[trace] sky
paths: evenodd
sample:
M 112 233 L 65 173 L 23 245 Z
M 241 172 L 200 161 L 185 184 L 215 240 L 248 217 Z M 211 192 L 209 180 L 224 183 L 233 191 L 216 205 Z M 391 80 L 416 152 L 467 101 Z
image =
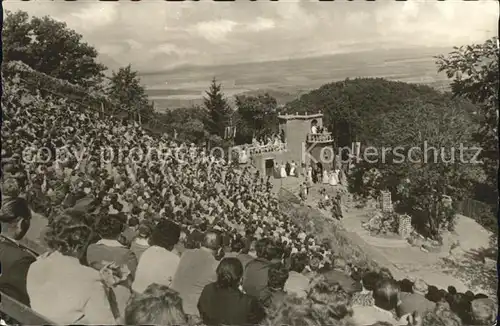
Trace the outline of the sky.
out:
M 451 0 L 440 2 L 435 0 L 396 2 L 392 0 L 378 0 L 374 2 L 338 0 L 334 2 L 321 2 L 309 0 L 281 0 L 277 2 L 239 0 L 227 3 L 204 0 L 179 2 L 167 2 L 159 0 L 143 0 L 139 2 L 122 1 L 114 3 L 89 0 L 80 0 L 76 2 L 50 1 L 31 1 L 7 0 L 3 2 L 4 10 L 23 10 L 34 16 L 47 16 L 66 22 L 68 26 L 83 35 L 85 41 L 93 45 L 99 52 L 102 61 L 113 69 L 131 63 L 134 69 L 146 72 L 161 70 L 184 64 L 200 64 L 205 65 L 296 58 L 368 50 L 417 47 L 443 47 L 479 43 L 498 34 L 499 4 L 494 0 L 473 1 Z

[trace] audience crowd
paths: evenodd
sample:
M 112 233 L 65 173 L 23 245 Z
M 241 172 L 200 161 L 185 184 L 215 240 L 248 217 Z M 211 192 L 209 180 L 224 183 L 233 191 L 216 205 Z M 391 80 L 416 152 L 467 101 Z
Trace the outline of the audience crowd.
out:
M 2 262 L 0 292 L 22 303 L 56 324 L 253 325 L 257 324 L 274 325 L 491 325 L 496 317 L 495 303 L 484 294 L 460 293 L 451 287 L 446 290 L 427 285 L 421 280 L 395 280 L 388 270 L 367 270 L 349 264 L 326 243 L 322 243 L 293 223 L 281 212 L 270 182 L 248 168 L 224 161 L 224 157 L 195 146 L 171 142 L 166 136 L 150 135 L 136 123 L 124 121 L 85 111 L 80 106 L 61 100 L 32 96 L 18 89 L 14 95 L 7 90 L 3 100 L 2 157 L 3 163 L 0 258 Z M 49 221 L 44 237 L 48 251 L 37 256 L 19 244 L 29 228 L 32 215 L 31 208 L 46 215 Z M 6 324 L 16 323 L 3 315 Z

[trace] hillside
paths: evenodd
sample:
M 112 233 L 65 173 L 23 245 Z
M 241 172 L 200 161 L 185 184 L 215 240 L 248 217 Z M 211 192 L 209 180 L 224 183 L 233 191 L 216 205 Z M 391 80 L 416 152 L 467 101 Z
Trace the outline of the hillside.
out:
M 362 142 L 370 140 L 371 130 L 382 127 L 377 125 L 376 120 L 380 115 L 397 110 L 410 101 L 415 100 L 435 105 L 452 102 L 464 102 L 457 99 L 453 99 L 451 94 L 441 92 L 429 86 L 396 81 L 392 81 L 381 78 L 355 78 L 326 84 L 301 96 L 297 99 L 286 104 L 286 109 L 288 113 L 324 112 L 324 123 L 327 128 L 333 131 L 340 144 L 349 144 L 355 139 Z M 470 113 L 475 110 L 473 106 L 465 102 Z

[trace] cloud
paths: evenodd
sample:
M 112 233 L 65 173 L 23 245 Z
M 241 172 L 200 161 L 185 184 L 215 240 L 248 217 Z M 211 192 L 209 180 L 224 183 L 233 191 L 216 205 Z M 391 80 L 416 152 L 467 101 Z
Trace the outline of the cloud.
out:
M 233 30 L 239 23 L 229 20 L 214 20 L 210 21 L 205 21 L 198 23 L 195 27 L 195 31 L 202 37 L 214 43 L 218 43 L 226 40 L 226 36 L 233 31 Z
M 72 16 L 76 18 L 76 21 L 80 22 L 81 28 L 88 29 L 94 29 L 92 30 L 100 29 L 112 24 L 117 18 L 118 14 L 118 8 L 117 4 L 113 3 L 107 3 L 104 6 L 100 3 L 95 3 L 70 14 Z
M 3 1 L 4 9 L 11 10 L 22 9 L 33 15 L 39 16 L 48 15 L 66 22 L 68 26 L 84 36 L 84 40 L 93 45 L 105 56 L 112 57 L 114 62 L 125 65 L 129 63 L 136 69 L 149 71 L 187 62 L 209 64 L 267 60 L 382 48 L 429 47 L 441 46 L 445 47 L 480 42 L 497 34 L 499 9 L 496 1 L 450 1 L 446 2 L 409 0 L 405 2 L 387 1 L 363 2 L 326 2 L 291 0 L 285 2 L 245 1 L 230 3 L 201 1 L 178 2 L 151 1 L 110 3 L 89 1 L 68 2 L 56 1 L 33 2 Z
M 262 17 L 258 17 L 255 21 L 248 24 L 247 27 L 248 30 L 254 32 L 259 32 L 272 29 L 276 26 L 274 21 L 273 20 Z
M 185 55 L 188 54 L 195 54 L 199 52 L 197 51 L 192 49 L 186 48 L 181 48 L 174 44 L 170 43 L 166 43 L 160 45 L 151 51 L 154 53 L 173 54 Z

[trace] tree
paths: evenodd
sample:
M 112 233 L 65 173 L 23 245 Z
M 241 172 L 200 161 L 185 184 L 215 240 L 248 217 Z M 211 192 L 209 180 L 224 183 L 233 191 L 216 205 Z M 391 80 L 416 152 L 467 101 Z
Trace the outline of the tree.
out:
M 391 191 L 397 212 L 409 214 L 418 230 L 430 237 L 437 238 L 443 229 L 452 227 L 455 214 L 452 208 L 443 205 L 443 196 L 451 196 L 455 202 L 465 197 L 473 181 L 483 177 L 479 168 L 471 162 L 468 162 L 470 152 L 464 151 L 460 154 L 461 143 L 465 149 L 474 146 L 473 136 L 474 126 L 471 122 L 472 118 L 465 102 L 455 101 L 445 105 L 434 105 L 415 100 L 409 102 L 398 110 L 385 114 L 376 121 L 382 126 L 378 134 L 372 133 L 374 138 L 372 144 L 380 151 L 384 148 L 391 149 L 376 159 L 370 157 L 357 166 L 352 177 L 353 185 L 359 187 L 353 191 L 363 194 L 363 185 L 360 181 L 367 172 L 375 168 L 381 173 L 376 186 L 380 190 L 387 190 Z
M 4 62 L 15 61 L 21 61 L 36 70 L 57 78 L 65 80 L 71 83 L 86 87 L 97 86 L 102 80 L 103 72 L 106 68 L 95 60 L 98 54 L 95 48 L 82 41 L 82 36 L 69 28 L 65 23 L 57 21 L 46 16 L 41 18 L 36 17 L 30 18 L 26 12 L 18 11 L 14 13 L 7 11 L 3 26 L 2 38 L 3 42 L 3 58 Z
M 209 133 L 223 138 L 225 129 L 230 124 L 233 112 L 228 103 L 221 90 L 222 86 L 218 83 L 214 77 L 209 89 L 206 93 L 207 97 L 204 98 L 204 104 L 206 112 L 205 119 L 205 128 Z
M 243 140 L 247 143 L 251 141 L 253 135 L 258 136 L 262 134 L 267 134 L 276 132 L 278 122 L 277 119 L 277 111 L 278 105 L 275 98 L 267 93 L 263 95 L 253 96 L 236 96 L 236 102 L 238 117 L 238 138 Z
M 339 146 L 351 146 L 352 142 L 358 141 L 364 144 L 370 143 L 372 139 L 371 133 L 380 130 L 380 125 L 375 122 L 378 117 L 386 113 L 397 110 L 409 100 L 418 99 L 426 103 L 437 105 L 448 101 L 448 96 L 428 86 L 386 80 L 381 78 L 357 78 L 326 84 L 315 90 L 303 95 L 286 105 L 287 112 L 292 114 L 299 113 L 315 113 L 319 111 L 324 114 L 323 124 L 331 131 Z
M 480 124 L 474 134 L 475 139 L 479 142 L 482 148 L 481 158 L 484 162 L 483 168 L 488 177 L 490 191 L 495 195 L 491 197 L 490 203 L 498 203 L 497 191 L 498 163 L 499 159 L 498 152 L 499 148 L 498 127 L 499 100 L 498 96 L 499 82 L 499 61 L 498 38 L 494 37 L 481 44 L 475 44 L 466 46 L 456 47 L 447 56 L 441 55 L 437 57 L 437 63 L 440 72 L 445 71 L 448 77 L 453 79 L 451 86 L 454 95 L 466 98 L 478 106 L 478 116 Z
M 130 113 L 136 120 L 140 114 L 141 118 L 147 119 L 151 117 L 154 110 L 152 105 L 149 101 L 144 88 L 141 84 L 140 78 L 137 76 L 137 72 L 133 71 L 130 65 L 120 68 L 117 72 L 113 72 L 107 91 L 109 96 L 121 109 Z
M 204 109 L 198 106 L 194 106 L 189 108 L 179 108 L 158 114 L 158 119 L 166 125 L 168 129 L 167 132 L 172 135 L 176 134 L 179 141 L 189 143 L 194 143 L 198 145 L 204 145 L 206 131 L 204 129 L 203 119 L 204 113 Z

